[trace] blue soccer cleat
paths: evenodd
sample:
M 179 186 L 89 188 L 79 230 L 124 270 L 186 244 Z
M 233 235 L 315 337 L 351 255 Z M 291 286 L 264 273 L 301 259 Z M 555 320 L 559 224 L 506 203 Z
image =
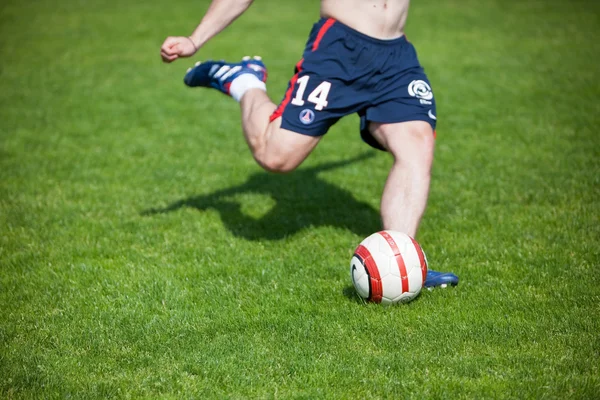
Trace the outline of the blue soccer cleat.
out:
M 244 74 L 251 74 L 255 76 L 262 82 L 266 82 L 267 78 L 267 70 L 261 58 L 257 56 L 252 58 L 245 56 L 240 63 L 228 63 L 224 61 L 215 61 L 197 62 L 194 67 L 189 68 L 184 78 L 184 83 L 190 87 L 211 87 L 216 89 L 225 94 L 230 95 L 230 86 L 234 79 Z
M 428 270 L 424 286 L 429 289 L 436 287 L 440 287 L 445 288 L 448 286 L 454 286 L 458 285 L 459 279 L 455 274 L 451 273 L 446 273 L 430 270 Z

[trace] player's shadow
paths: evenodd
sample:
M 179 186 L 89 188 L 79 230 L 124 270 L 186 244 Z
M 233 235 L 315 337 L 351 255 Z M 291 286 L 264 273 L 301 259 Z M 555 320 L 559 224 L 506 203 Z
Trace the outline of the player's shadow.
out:
M 366 153 L 349 160 L 328 163 L 310 168 L 296 170 L 289 174 L 281 175 L 264 172 L 253 174 L 245 183 L 208 194 L 186 198 L 175 202 L 164 208 L 144 210 L 141 215 L 151 215 L 175 211 L 184 207 L 191 207 L 201 211 L 212 209 L 218 211 L 224 224 L 234 235 L 251 240 L 267 239 L 272 240 L 281 239 L 308 227 L 330 226 L 347 229 L 362 237 L 367 236 L 380 228 L 380 214 L 369 204 L 356 200 L 351 193 L 320 178 L 319 173 L 348 165 L 372 157 L 374 153 Z M 268 210 L 260 216 L 253 216 L 244 211 L 253 208 L 261 208 L 261 204 L 256 207 L 256 197 L 251 196 L 259 194 L 258 200 L 266 202 Z

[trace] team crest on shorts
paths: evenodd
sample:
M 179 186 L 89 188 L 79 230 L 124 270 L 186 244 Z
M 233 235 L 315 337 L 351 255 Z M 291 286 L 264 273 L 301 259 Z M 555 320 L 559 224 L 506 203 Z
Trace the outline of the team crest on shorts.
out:
M 305 109 L 301 111 L 299 115 L 299 119 L 302 123 L 306 125 L 310 124 L 314 121 L 315 117 L 315 116 L 314 112 L 310 109 Z
M 422 80 L 413 80 L 408 87 L 408 92 L 410 96 L 418 98 L 422 104 L 428 104 L 428 105 L 432 104 L 431 100 L 433 99 L 433 94 L 431 88 L 428 83 Z

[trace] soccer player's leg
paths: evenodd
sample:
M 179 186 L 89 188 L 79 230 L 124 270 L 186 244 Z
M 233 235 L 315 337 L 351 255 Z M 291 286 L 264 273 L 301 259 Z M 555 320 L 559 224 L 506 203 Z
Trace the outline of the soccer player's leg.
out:
M 244 57 L 240 63 L 228 63 L 224 61 L 209 61 L 202 63 L 198 63 L 187 71 L 183 82 L 190 87 L 207 87 L 216 89 L 240 102 L 242 113 L 242 124 L 244 135 L 254 158 L 264 169 L 274 172 L 288 172 L 296 168 L 307 157 L 317 144 L 320 137 L 316 136 L 301 135 L 293 131 L 281 128 L 281 122 L 279 118 L 271 120 L 270 117 L 277 107 L 269 98 L 266 93 L 267 70 L 260 57 Z
M 381 212 L 384 229 L 399 231 L 415 237 L 422 216 L 425 210 L 428 196 L 434 147 L 434 137 L 432 127 L 424 121 L 411 121 L 407 122 L 382 124 L 383 123 L 370 123 L 370 132 L 380 145 L 392 154 L 394 161 L 385 185 L 381 202 Z
M 281 128 L 281 118 L 270 119 L 277 107 L 269 98 L 265 92 L 260 90 L 249 90 L 243 97 L 241 101 L 242 121 L 244 136 L 256 162 L 268 171 L 285 173 L 293 170 L 302 163 L 317 145 L 321 137 L 305 135 L 286 129 Z
M 434 133 L 432 125 L 424 121 L 417 120 L 397 123 L 370 123 L 368 128 L 372 136 L 381 147 L 391 153 L 395 159 L 387 179 L 381 201 L 381 212 L 384 229 L 399 231 L 415 237 L 422 216 L 426 207 L 430 182 L 434 148 Z M 451 273 L 446 273 L 430 270 L 427 275 L 425 286 L 429 288 L 436 287 L 457 286 L 459 277 Z

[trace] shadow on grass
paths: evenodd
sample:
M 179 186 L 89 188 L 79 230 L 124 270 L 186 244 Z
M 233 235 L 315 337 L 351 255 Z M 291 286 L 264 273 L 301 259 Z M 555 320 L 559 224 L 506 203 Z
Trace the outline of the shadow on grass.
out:
M 145 210 L 141 213 L 146 216 L 175 211 L 184 207 L 191 207 L 201 211 L 213 209 L 218 211 L 224 224 L 234 235 L 251 240 L 277 240 L 293 234 L 307 227 L 332 226 L 347 229 L 362 237 L 368 236 L 380 228 L 380 217 L 378 211 L 366 203 L 357 201 L 351 193 L 319 178 L 318 173 L 346 166 L 372 157 L 374 153 L 365 153 L 352 159 L 324 164 L 310 168 L 297 170 L 287 175 L 281 175 L 264 172 L 254 174 L 243 184 L 204 195 L 189 197 L 175 202 L 163 208 Z M 241 194 L 258 194 L 270 196 L 275 204 L 265 215 L 256 218 L 243 213 L 241 199 L 234 197 Z
M 350 285 L 345 287 L 342 291 L 342 293 L 348 300 L 358 304 L 367 304 L 367 303 L 364 299 L 360 297 L 353 285 Z

